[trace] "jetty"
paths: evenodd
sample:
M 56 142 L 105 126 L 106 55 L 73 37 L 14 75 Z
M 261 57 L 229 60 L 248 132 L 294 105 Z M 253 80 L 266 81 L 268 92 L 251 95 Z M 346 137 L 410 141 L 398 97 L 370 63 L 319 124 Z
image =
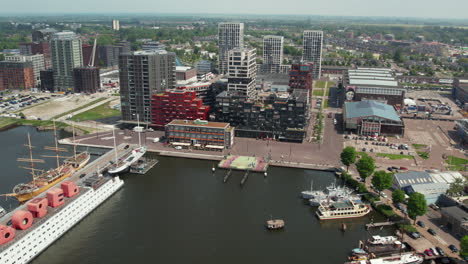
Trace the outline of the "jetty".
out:
M 366 228 L 369 229 L 369 228 L 378 227 L 391 226 L 395 224 L 401 223 L 402 221 L 395 222 L 389 221 L 385 222 L 372 223 L 366 224 Z
M 230 155 L 226 156 L 219 162 L 218 167 L 224 169 L 229 169 L 246 171 L 259 172 L 264 172 L 268 169 L 269 163 L 262 157 L 239 156 L 237 155 Z
M 147 156 L 144 156 L 132 165 L 130 167 L 130 171 L 131 173 L 140 174 L 145 174 L 156 165 L 160 162 L 153 156 L 147 154 Z

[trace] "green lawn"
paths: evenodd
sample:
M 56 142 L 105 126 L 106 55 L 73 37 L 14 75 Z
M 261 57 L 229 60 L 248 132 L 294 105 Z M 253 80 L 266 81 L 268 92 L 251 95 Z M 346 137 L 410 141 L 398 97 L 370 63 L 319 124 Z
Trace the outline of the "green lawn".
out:
M 427 145 L 423 144 L 412 144 L 415 149 L 417 150 L 422 149 L 427 147 Z
M 397 154 L 379 153 L 377 153 L 377 156 L 380 157 L 386 157 L 392 160 L 407 159 L 413 159 L 413 156 L 409 155 Z
M 325 88 L 326 81 L 316 81 L 315 84 L 315 88 Z
M 17 119 L 11 118 L 1 117 L 0 120 L 0 130 L 13 124 L 17 123 Z
M 449 166 L 448 167 L 452 170 L 463 171 L 465 170 L 465 166 L 468 165 L 468 160 L 466 159 L 453 156 L 448 156 L 447 160 L 446 158 L 446 162 Z
M 121 112 L 110 107 L 110 102 L 101 105 L 82 113 L 76 115 L 71 118 L 70 120 L 74 121 L 78 121 L 95 120 L 100 119 L 117 116 L 121 115 Z
M 313 96 L 323 96 L 324 94 L 324 90 L 322 89 L 316 89 L 314 90 L 313 91 Z
M 428 159 L 430 155 L 428 152 L 418 151 L 417 152 L 418 156 L 419 156 L 423 159 Z
M 325 99 L 323 104 L 323 108 L 327 108 L 328 106 L 329 100 L 327 99 Z
M 328 89 L 335 84 L 334 82 L 330 81 L 328 81 L 327 84 L 326 88 Z
M 99 98 L 82 106 L 66 112 L 53 117 L 52 119 L 56 119 L 73 113 L 74 112 L 78 111 L 85 108 L 95 104 L 99 102 L 108 99 L 104 97 L 100 97 L 102 98 Z

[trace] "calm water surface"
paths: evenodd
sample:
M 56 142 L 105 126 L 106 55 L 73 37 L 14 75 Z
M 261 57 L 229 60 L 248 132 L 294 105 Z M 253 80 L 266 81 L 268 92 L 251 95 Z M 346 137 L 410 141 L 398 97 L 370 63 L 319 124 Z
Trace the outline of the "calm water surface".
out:
M 365 231 L 364 226 L 370 219 L 381 220 L 380 216 L 373 214 L 366 217 L 345 221 L 349 229 L 345 232 L 340 231 L 342 221 L 319 222 L 315 215 L 315 211 L 299 197 L 300 191 L 309 188 L 312 178 L 316 187 L 324 187 L 336 180 L 331 173 L 270 167 L 268 177 L 258 174 L 251 174 L 245 185 L 240 188 L 241 172 L 234 172 L 227 183 L 223 183 L 224 172 L 218 169 L 215 174 L 211 173 L 212 162 L 196 160 L 160 157 L 160 163 L 146 175 L 124 175 L 125 184 L 123 188 L 57 241 L 33 261 L 34 264 L 87 263 L 229 263 L 343 263 L 349 251 L 361 240 L 371 235 Z M 1 148 L 0 153 L 2 171 L 0 186 L 1 193 L 9 192 L 14 185 L 29 179 L 25 170 L 17 168 L 16 157 L 27 155 L 27 151 L 23 146 L 27 132 L 31 134 L 36 153 L 43 154 L 42 146 L 53 144 L 53 132 L 38 132 L 32 127 L 20 127 L 0 133 Z M 285 230 L 271 232 L 264 229 L 264 222 L 271 216 L 286 220 Z M 10 205 L 15 206 L 15 202 L 3 201 L 0 204 L 6 208 Z M 50 167 L 55 163 L 51 160 Z

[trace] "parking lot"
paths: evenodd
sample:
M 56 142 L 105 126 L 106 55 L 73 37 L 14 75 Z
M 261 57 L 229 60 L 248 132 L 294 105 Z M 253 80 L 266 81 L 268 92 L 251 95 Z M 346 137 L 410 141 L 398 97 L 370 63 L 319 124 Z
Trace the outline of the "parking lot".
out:
M 424 105 L 426 109 L 423 111 L 408 111 L 411 113 L 416 113 L 419 115 L 425 114 L 426 112 L 430 112 L 434 109 L 433 117 L 448 118 L 458 119 L 463 117 L 460 111 L 460 107 L 451 99 L 451 95 L 448 93 L 441 93 L 427 90 L 421 91 L 410 90 L 406 93 L 406 97 L 414 100 L 417 105 L 420 106 Z M 452 111 L 449 115 L 449 108 Z
M 0 102 L 0 112 L 2 116 L 9 117 L 14 117 L 16 116 L 15 112 L 17 112 L 29 107 L 36 105 L 40 103 L 45 102 L 51 99 L 51 95 L 47 96 L 43 94 L 38 95 L 16 94 L 18 95 L 6 96 L 1 97 Z

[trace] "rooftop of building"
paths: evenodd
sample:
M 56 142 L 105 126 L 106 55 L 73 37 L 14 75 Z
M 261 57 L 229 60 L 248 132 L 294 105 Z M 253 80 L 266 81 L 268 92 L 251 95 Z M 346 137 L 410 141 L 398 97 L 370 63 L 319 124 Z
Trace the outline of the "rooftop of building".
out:
M 441 213 L 447 215 L 448 215 L 458 220 L 458 221 L 468 223 L 468 213 L 462 209 L 456 206 L 453 206 L 449 207 L 445 207 L 441 208 Z
M 170 54 L 174 54 L 176 53 L 165 51 L 167 50 L 141 50 L 137 51 L 134 51 L 128 54 L 135 55 L 143 55 L 141 56 L 148 55 L 161 55 Z
M 444 171 L 442 172 L 430 173 L 430 176 L 433 178 L 434 182 L 442 183 L 446 183 L 449 184 L 455 182 L 456 179 L 464 179 L 464 177 L 460 172 L 456 171 Z
M 445 183 L 435 182 L 434 183 L 414 184 L 411 185 L 411 189 L 412 188 L 414 192 L 425 193 L 445 193 L 445 191 L 449 188 L 449 184 Z
M 398 83 L 395 78 L 393 70 L 386 68 L 359 68 L 357 69 L 352 69 L 348 70 L 347 77 L 347 84 L 357 86 L 367 86 L 388 87 L 398 87 Z
M 346 114 L 345 118 L 356 118 L 363 117 L 376 116 L 384 118 L 390 120 L 400 122 L 401 120 L 393 107 L 389 105 L 382 103 L 374 101 L 361 101 L 357 102 L 345 102 L 345 108 Z
M 165 126 L 170 125 L 189 126 L 203 127 L 216 128 L 227 128 L 231 125 L 228 123 L 217 122 L 213 122 L 202 120 L 173 120 Z
M 57 32 L 52 35 L 52 40 L 61 40 L 74 39 L 78 39 L 77 35 L 73 32 L 69 31 L 64 31 L 60 32 Z

